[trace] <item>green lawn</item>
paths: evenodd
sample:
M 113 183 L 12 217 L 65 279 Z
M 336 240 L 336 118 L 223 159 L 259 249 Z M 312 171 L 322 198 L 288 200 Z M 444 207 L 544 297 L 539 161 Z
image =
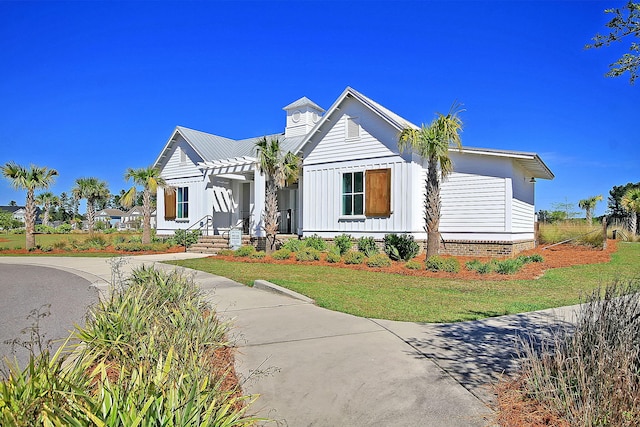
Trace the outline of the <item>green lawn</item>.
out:
M 36 245 L 40 246 L 53 248 L 56 243 L 64 242 L 70 247 L 72 242 L 83 242 L 91 237 L 89 233 L 71 233 L 67 234 L 36 234 Z M 0 234 L 0 235 L 0 249 L 7 248 L 10 249 L 25 249 L 25 234 Z M 107 234 L 99 233 L 95 235 L 104 238 L 106 242 L 111 243 L 118 235 L 127 240 L 137 236 L 141 236 L 141 233 L 125 232 Z M 114 256 L 114 253 L 100 252 L 77 252 L 69 251 L 62 256 L 78 256 L 109 257 Z M 60 254 L 52 254 L 38 251 L 27 255 L 46 256 L 46 255 L 61 256 Z M 13 255 L 4 253 L 0 250 L 0 256 L 11 256 Z
M 418 322 L 455 322 L 530 311 L 575 304 L 581 301 L 581 297 L 601 285 L 605 285 L 617 278 L 625 280 L 640 278 L 640 243 L 620 243 L 610 263 L 578 266 L 550 270 L 539 280 L 490 281 L 441 279 L 425 278 L 320 266 L 225 262 L 211 258 L 176 261 L 175 264 L 220 275 L 248 285 L 257 279 L 267 280 L 310 297 L 321 307 L 365 317 Z

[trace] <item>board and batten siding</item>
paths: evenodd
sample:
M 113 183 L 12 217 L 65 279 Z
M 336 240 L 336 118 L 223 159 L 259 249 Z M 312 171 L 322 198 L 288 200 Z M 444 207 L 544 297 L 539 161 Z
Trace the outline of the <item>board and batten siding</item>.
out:
M 371 236 L 381 238 L 387 233 L 402 233 L 413 230 L 413 211 L 410 207 L 416 200 L 410 195 L 415 193 L 415 182 L 412 178 L 416 165 L 404 162 L 401 157 L 372 160 L 361 160 L 334 164 L 305 166 L 304 171 L 304 191 L 306 195 L 313 194 L 314 197 L 303 197 L 303 214 L 304 236 L 315 234 L 329 238 L 344 233 L 350 234 L 354 237 Z M 355 172 L 376 169 L 391 169 L 391 215 L 387 217 L 354 217 L 342 216 L 342 174 L 346 172 Z
M 508 191 L 507 182 L 504 178 L 458 173 L 454 172 L 443 181 L 441 187 L 441 208 L 440 231 L 444 233 L 469 232 L 477 232 L 488 233 L 505 231 L 505 223 L 509 200 L 506 196 Z

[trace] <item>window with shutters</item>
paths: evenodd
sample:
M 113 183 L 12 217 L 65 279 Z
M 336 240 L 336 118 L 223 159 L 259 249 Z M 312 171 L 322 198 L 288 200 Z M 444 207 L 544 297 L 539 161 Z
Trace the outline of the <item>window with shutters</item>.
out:
M 376 169 L 363 172 L 346 172 L 342 174 L 342 198 L 341 215 L 344 217 L 355 217 L 359 216 L 374 217 L 389 217 L 391 214 L 391 169 Z
M 176 189 L 177 203 L 177 219 L 189 218 L 189 198 L 188 187 L 180 187 Z
M 353 140 L 355 139 L 359 139 L 360 135 L 360 126 L 357 118 L 353 117 L 346 117 L 346 129 L 345 138 Z

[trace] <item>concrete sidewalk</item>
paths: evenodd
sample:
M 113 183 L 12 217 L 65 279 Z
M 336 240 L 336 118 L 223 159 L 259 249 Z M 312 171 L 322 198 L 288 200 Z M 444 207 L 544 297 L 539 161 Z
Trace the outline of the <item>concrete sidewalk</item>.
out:
M 556 325 L 558 316 L 570 320 L 571 309 L 505 317 L 445 325 L 398 322 L 361 318 L 320 308 L 308 302 L 242 285 L 225 278 L 201 272 L 189 271 L 222 317 L 233 322 L 233 338 L 238 345 L 237 370 L 244 380 L 244 392 L 262 395 L 252 409 L 259 415 L 275 420 L 281 426 L 486 426 L 491 424 L 491 412 L 488 407 L 493 395 L 487 385 L 495 381 L 503 371 L 514 368 L 514 337 L 523 330 L 544 334 Z M 103 258 L 1 257 L 0 262 L 53 266 L 81 275 L 102 288 L 112 279 L 111 265 Z M 193 258 L 200 254 L 169 254 L 129 257 L 122 269 L 126 272 L 142 264 L 150 264 L 163 260 Z

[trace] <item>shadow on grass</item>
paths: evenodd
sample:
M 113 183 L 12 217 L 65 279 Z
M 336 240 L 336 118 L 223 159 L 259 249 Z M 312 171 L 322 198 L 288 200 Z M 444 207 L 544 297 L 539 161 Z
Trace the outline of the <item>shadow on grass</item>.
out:
M 511 315 L 474 321 L 444 324 L 421 324 L 422 333 L 417 337 L 404 339 L 420 353 L 417 357 L 427 356 L 433 360 L 458 382 L 486 403 L 493 403 L 494 395 L 491 385 L 496 383 L 502 376 L 512 374 L 518 368 L 519 350 L 522 340 L 531 341 L 538 349 L 543 341 L 549 342 L 557 332 L 571 328 L 570 319 L 561 318 L 549 312 L 534 313 Z M 492 313 L 476 313 L 489 316 Z

